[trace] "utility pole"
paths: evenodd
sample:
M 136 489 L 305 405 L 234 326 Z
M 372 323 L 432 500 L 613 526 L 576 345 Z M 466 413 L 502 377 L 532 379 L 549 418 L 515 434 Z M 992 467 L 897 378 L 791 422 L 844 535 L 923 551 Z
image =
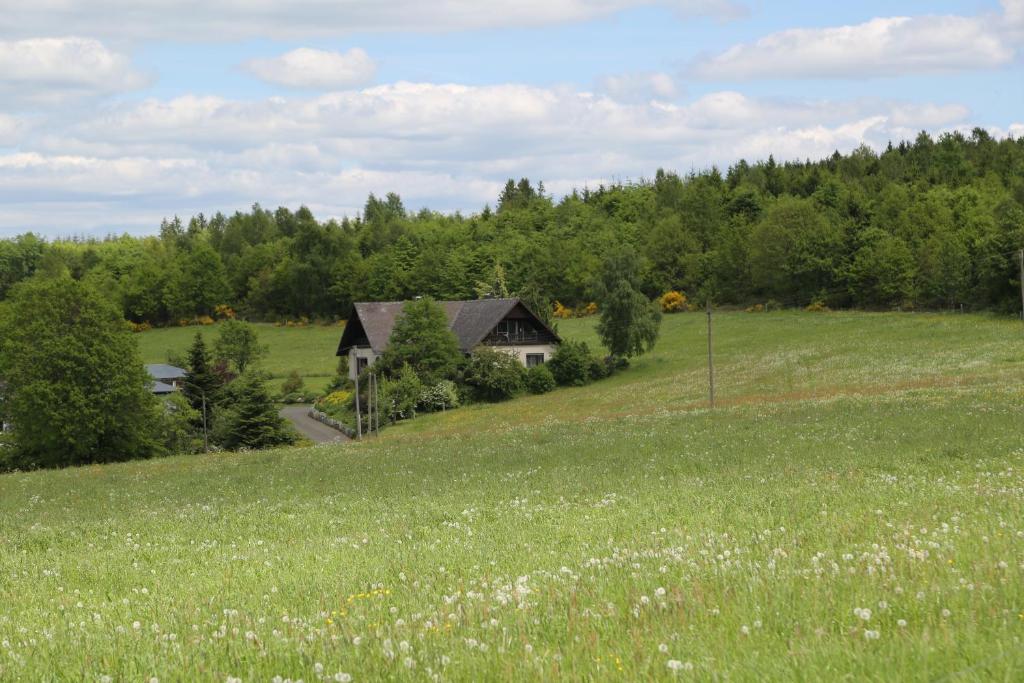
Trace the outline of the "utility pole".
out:
M 357 370 L 355 378 L 355 391 L 356 407 L 357 419 L 356 423 L 357 427 L 357 440 L 361 440 L 362 435 L 361 422 L 360 394 L 359 387 L 358 359 L 357 361 Z
M 367 381 L 368 383 L 367 388 L 368 392 L 367 401 L 367 412 L 368 416 L 367 431 L 368 436 L 373 436 L 373 430 L 374 398 L 373 392 L 374 382 L 374 376 L 372 373 L 368 375 Z
M 379 387 L 379 381 L 378 376 L 374 375 L 374 390 L 375 412 L 375 431 L 377 436 L 379 437 L 380 420 Z
M 712 333 L 712 304 L 709 296 L 706 303 L 707 321 L 708 359 L 709 395 L 709 404 L 712 409 L 715 405 L 715 396 L 714 373 Z
M 1024 249 L 1019 250 L 1019 262 L 1020 284 L 1021 290 L 1022 312 L 1022 320 L 1024 320 Z
M 203 420 L 204 442 L 204 452 L 209 453 L 208 437 L 207 416 L 206 397 L 205 392 L 201 392 L 202 402 Z

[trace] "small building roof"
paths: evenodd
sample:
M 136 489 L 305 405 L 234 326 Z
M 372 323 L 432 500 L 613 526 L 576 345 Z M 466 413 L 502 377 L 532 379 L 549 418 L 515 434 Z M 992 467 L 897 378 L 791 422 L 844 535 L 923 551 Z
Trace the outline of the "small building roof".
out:
M 150 389 L 153 394 L 161 395 L 173 393 L 177 390 L 172 385 L 159 381 L 155 381 L 150 384 Z
M 184 378 L 187 374 L 186 370 L 167 364 L 149 364 L 145 366 L 148 373 L 154 378 L 159 380 L 176 379 Z
M 556 342 L 560 341 L 559 337 L 517 298 L 494 298 L 464 301 L 437 301 L 445 312 L 449 323 L 449 328 L 455 335 L 463 352 L 468 353 L 483 340 L 496 325 L 518 306 L 548 332 Z M 339 344 L 337 355 L 345 355 L 364 335 L 374 353 L 379 354 L 387 347 L 394 325 L 404 308 L 406 302 L 356 302 L 354 306 L 354 314 L 346 325 Z

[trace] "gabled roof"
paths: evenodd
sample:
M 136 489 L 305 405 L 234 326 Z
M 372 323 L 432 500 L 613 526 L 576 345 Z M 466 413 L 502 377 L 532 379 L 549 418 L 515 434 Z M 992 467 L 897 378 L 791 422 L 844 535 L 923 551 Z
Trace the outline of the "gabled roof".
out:
M 185 370 L 168 364 L 149 364 L 144 367 L 151 377 L 161 380 L 184 378 L 187 374 Z
M 560 341 L 558 336 L 517 298 L 485 299 L 465 301 L 441 301 L 437 302 L 444 310 L 449 323 L 449 329 L 455 334 L 461 350 L 467 353 L 480 344 L 492 329 L 518 305 L 527 311 L 538 326 L 549 332 L 556 341 Z M 374 353 L 379 354 L 386 348 L 395 323 L 402 312 L 406 302 L 359 302 L 354 304 L 354 314 L 347 323 L 339 344 L 337 355 L 343 355 L 365 337 Z

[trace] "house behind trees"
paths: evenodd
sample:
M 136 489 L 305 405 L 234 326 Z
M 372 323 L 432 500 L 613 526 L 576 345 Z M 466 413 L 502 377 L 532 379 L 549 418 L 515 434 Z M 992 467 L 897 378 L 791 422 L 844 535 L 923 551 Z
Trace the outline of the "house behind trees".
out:
M 457 338 L 461 352 L 468 354 L 479 345 L 491 346 L 513 355 L 526 367 L 533 367 L 549 360 L 561 340 L 557 334 L 517 298 L 494 298 L 466 301 L 437 301 L 445 313 L 451 330 Z M 360 302 L 354 304 L 354 312 L 346 325 L 339 344 L 337 356 L 348 356 L 349 378 L 354 379 L 359 372 L 375 363 L 388 345 L 395 323 L 402 314 L 406 302 Z

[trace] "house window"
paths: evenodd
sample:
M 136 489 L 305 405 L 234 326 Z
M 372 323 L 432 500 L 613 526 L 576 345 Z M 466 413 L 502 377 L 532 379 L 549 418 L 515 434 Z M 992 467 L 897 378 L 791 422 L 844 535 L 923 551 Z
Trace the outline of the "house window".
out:
M 542 353 L 531 353 L 526 355 L 526 367 L 531 368 L 544 364 L 545 360 L 545 355 Z
M 368 367 L 369 361 L 368 357 L 357 357 L 356 368 L 357 373 L 361 373 L 362 371 Z

